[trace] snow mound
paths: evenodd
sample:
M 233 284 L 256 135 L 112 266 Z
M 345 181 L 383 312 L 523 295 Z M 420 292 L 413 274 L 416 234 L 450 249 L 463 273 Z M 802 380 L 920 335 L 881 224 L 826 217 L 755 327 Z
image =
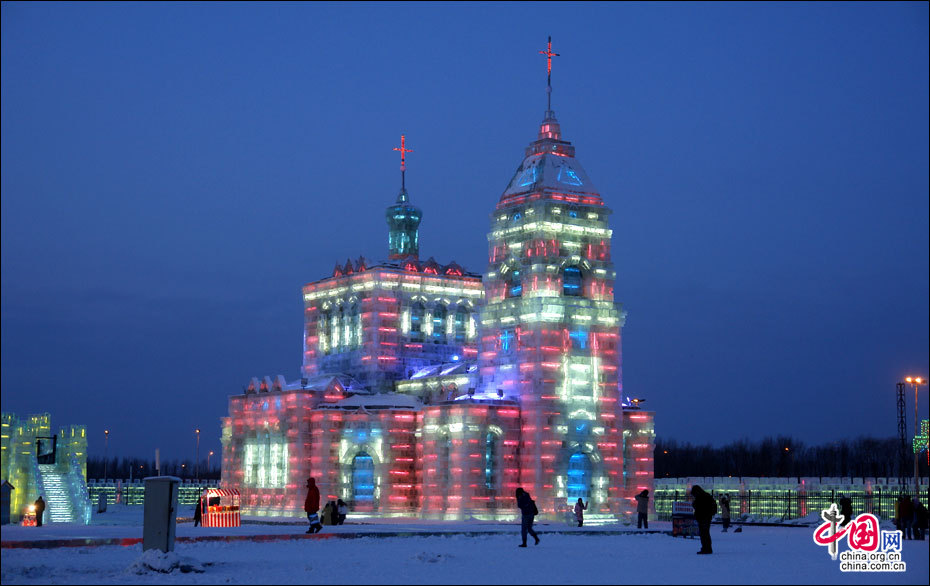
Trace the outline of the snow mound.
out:
M 176 572 L 183 573 L 201 573 L 205 572 L 203 565 L 195 559 L 180 556 L 174 552 L 165 552 L 155 549 L 151 549 L 146 551 L 128 567 L 128 572 L 139 575 L 156 573 L 169 574 Z

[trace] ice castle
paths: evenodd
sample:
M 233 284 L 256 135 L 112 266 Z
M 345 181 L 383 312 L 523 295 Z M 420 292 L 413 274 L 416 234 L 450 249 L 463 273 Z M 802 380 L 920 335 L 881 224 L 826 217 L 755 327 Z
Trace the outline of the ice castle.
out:
M 491 214 L 487 268 L 482 276 L 455 264 L 420 259 L 418 229 L 423 213 L 412 203 L 404 183 L 406 144 L 401 142 L 401 188 L 395 203 L 387 207 L 388 259 L 374 264 L 362 258 L 337 265 L 330 276 L 304 285 L 304 349 L 301 379 L 289 382 L 282 376 L 253 379 L 244 393 L 230 397 L 228 417 L 223 418 L 223 485 L 240 490 L 245 514 L 301 516 L 307 477 L 315 477 L 324 501 L 342 498 L 354 513 L 436 519 L 511 519 L 517 515 L 513 491 L 520 486 L 531 493 L 544 517 L 560 519 L 579 497 L 589 502 L 587 523 L 628 518 L 635 512 L 634 494 L 653 487 L 654 414 L 623 398 L 621 332 L 626 312 L 615 302 L 609 209 L 576 157 L 575 148 L 563 135 L 550 102 L 537 133 Z

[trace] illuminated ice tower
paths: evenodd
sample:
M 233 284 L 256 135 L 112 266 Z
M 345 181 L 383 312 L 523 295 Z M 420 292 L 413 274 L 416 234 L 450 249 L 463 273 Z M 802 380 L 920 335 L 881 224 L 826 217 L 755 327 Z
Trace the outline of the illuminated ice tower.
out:
M 623 512 L 623 440 L 620 404 L 622 308 L 613 301 L 614 268 L 610 258 L 611 231 L 607 222 L 610 212 L 575 156 L 575 147 L 564 139 L 551 106 L 551 82 L 547 86 L 549 103 L 536 140 L 526 148 L 525 156 L 492 214 L 489 242 L 489 266 L 485 276 L 486 304 L 481 313 L 479 361 L 482 390 L 517 399 L 521 406 L 520 484 L 531 492 L 543 514 L 560 511 L 580 498 L 590 501 L 592 511 L 617 515 Z M 551 79 L 551 39 L 545 54 Z

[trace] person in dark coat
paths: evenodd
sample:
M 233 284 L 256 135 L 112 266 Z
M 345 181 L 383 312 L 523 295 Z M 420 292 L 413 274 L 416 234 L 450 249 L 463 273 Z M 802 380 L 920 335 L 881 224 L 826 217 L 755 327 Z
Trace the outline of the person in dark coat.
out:
M 637 525 L 638 530 L 642 528 L 648 529 L 648 490 L 644 489 L 642 492 L 635 496 L 637 503 L 637 514 L 638 516 Z
M 724 494 L 720 499 L 720 508 L 721 518 L 723 526 L 723 532 L 727 532 L 730 525 L 730 501 L 728 495 Z
M 535 540 L 535 544 L 538 545 L 540 540 L 537 534 L 533 529 L 534 518 L 538 513 L 538 509 L 528 493 L 521 488 L 517 488 L 515 493 L 517 504 L 521 511 L 521 530 L 522 544 L 517 547 L 527 547 L 527 534 L 532 535 Z
M 843 494 L 841 494 L 839 500 L 840 512 L 844 519 L 840 526 L 845 527 L 851 520 L 852 522 L 853 515 L 851 499 Z
M 315 483 L 315 479 L 311 477 L 307 481 L 308 493 L 305 502 L 304 508 L 307 515 L 310 526 L 306 533 L 311 534 L 320 532 L 322 528 L 318 514 L 320 506 L 320 493 Z
M 914 511 L 911 499 L 908 495 L 902 495 L 899 499 L 898 513 L 900 525 L 900 529 L 903 533 L 903 539 L 912 540 L 912 534 Z
M 41 528 L 42 524 L 44 511 L 46 507 L 46 504 L 44 500 L 41 495 L 40 495 L 34 503 L 36 518 L 36 526 Z
M 717 512 L 717 505 L 715 499 L 698 485 L 694 485 L 691 490 L 693 501 L 692 505 L 695 519 L 698 525 L 701 543 L 701 549 L 697 554 L 709 554 L 713 553 L 710 532 L 710 525 L 714 516 Z
M 915 537 L 920 540 L 924 540 L 926 536 L 928 525 L 928 510 L 916 496 L 913 501 L 915 510 L 914 525 Z
M 346 503 L 340 498 L 337 502 L 337 512 L 338 518 L 337 525 L 343 525 L 347 517 L 348 507 Z
M 193 519 L 194 519 L 194 526 L 196 527 L 202 525 L 202 517 L 204 501 L 202 495 L 195 503 Z

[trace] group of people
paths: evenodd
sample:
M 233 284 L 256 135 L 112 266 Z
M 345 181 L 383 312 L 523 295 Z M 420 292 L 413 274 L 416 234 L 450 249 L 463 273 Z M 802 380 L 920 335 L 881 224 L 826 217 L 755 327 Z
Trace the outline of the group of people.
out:
M 905 495 L 901 495 L 895 503 L 895 521 L 897 529 L 902 531 L 904 539 L 924 540 L 928 529 L 928 511 L 925 505 L 916 496 L 912 499 Z
M 324 524 L 335 525 L 343 525 L 348 513 L 348 505 L 341 499 L 334 501 L 329 501 L 324 508 L 322 514 L 322 521 L 320 514 L 320 493 L 314 478 L 310 477 L 307 481 L 308 493 L 305 500 L 304 509 L 307 515 L 310 526 L 306 532 L 308 534 L 313 534 L 321 532 Z
M 321 521 L 323 525 L 340 525 L 344 524 L 348 511 L 348 506 L 341 498 L 336 501 L 330 501 L 325 505 L 323 509 Z

